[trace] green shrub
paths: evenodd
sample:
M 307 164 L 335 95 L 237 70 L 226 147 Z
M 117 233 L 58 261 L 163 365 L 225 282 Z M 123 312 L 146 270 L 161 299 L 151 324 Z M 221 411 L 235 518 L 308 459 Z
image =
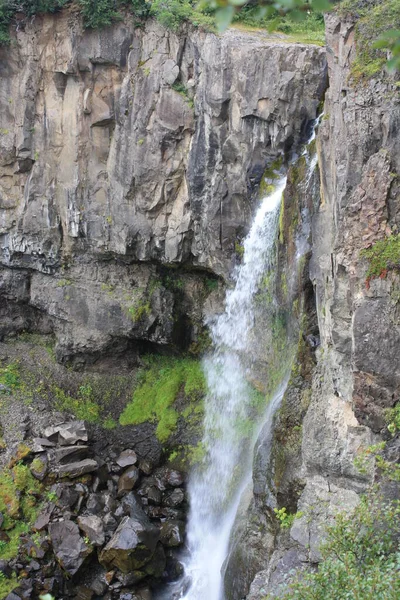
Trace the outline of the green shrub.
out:
M 146 366 L 139 375 L 139 384 L 133 394 L 132 400 L 126 407 L 120 417 L 120 425 L 138 424 L 146 422 L 157 422 L 156 434 L 160 442 L 166 442 L 175 429 L 178 421 L 179 415 L 174 404 L 181 393 L 187 402 L 199 402 L 205 393 L 205 379 L 199 362 L 193 359 L 184 358 L 184 359 L 168 357 L 147 357 L 145 360 Z
M 149 3 L 144 0 L 76 0 L 83 16 L 83 20 L 85 28 L 100 28 L 111 25 L 114 22 L 122 18 L 121 9 L 126 8 L 138 19 L 144 19 L 149 13 L 150 8 Z M 53 13 L 59 10 L 67 4 L 71 3 L 72 0 L 20 0 L 16 3 L 15 0 L 0 0 L 0 44 L 9 43 L 9 26 L 13 21 L 14 17 L 17 12 L 22 13 L 29 18 L 37 14 Z
M 94 423 L 99 421 L 100 415 L 100 408 L 94 397 L 92 387 L 90 384 L 86 384 L 79 387 L 78 393 L 76 398 L 67 393 L 56 385 L 52 386 L 52 392 L 55 398 L 55 408 L 60 411 L 69 412 L 73 414 L 79 419 Z
M 375 489 L 361 499 L 359 505 L 352 514 L 340 513 L 336 516 L 334 525 L 327 530 L 327 540 L 321 549 L 323 560 L 320 564 L 317 572 L 304 574 L 290 585 L 286 593 L 281 597 L 285 600 L 299 599 L 304 600 L 354 600 L 397 600 L 400 596 L 400 553 L 398 547 L 398 537 L 400 533 L 400 508 L 399 501 L 385 501 Z
M 8 560 L 16 556 L 18 552 L 20 534 L 29 532 L 31 523 L 36 519 L 39 509 L 38 498 L 41 494 L 42 488 L 41 484 L 33 477 L 28 466 L 18 462 L 12 469 L 4 469 L 0 474 L 0 511 L 5 519 L 2 528 L 6 530 L 10 540 L 0 545 L 0 559 Z
M 115 0 L 77 0 L 83 16 L 84 24 L 86 28 L 100 28 L 111 25 L 114 22 L 122 18 L 121 14 L 118 10 L 118 2 Z
M 17 587 L 18 583 L 15 573 L 10 579 L 3 575 L 2 571 L 0 574 L 4 576 L 0 578 L 0 598 L 6 598 L 10 592 L 14 590 Z
M 0 44 L 8 43 L 10 39 L 9 36 L 9 27 L 12 22 L 14 15 L 18 12 L 25 14 L 27 17 L 31 17 L 37 14 L 46 13 L 48 12 L 53 13 L 59 10 L 71 0 L 20 0 L 16 3 L 15 0 L 0 0 Z
M 304 513 L 298 512 L 293 514 L 287 513 L 287 508 L 283 507 L 279 509 L 274 507 L 274 510 L 276 517 L 280 523 L 280 526 L 284 529 L 288 529 L 292 526 L 295 519 L 301 517 Z
M 189 0 L 155 0 L 151 3 L 150 14 L 153 16 L 164 26 L 176 32 L 183 22 L 187 21 L 198 27 L 202 27 L 212 29 L 214 25 L 214 19 L 210 16 L 206 14 L 196 7 L 196 3 L 192 4 Z

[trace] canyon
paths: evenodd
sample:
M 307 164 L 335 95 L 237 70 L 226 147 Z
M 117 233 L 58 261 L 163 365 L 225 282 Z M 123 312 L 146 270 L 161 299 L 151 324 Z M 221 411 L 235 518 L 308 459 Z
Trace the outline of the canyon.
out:
M 88 471 L 63 475 L 59 464 L 45 472 L 58 497 L 47 522 L 54 555 L 55 582 L 41 568 L 26 571 L 22 549 L 9 567 L 22 578 L 8 600 L 35 597 L 45 589 L 57 597 L 138 599 L 183 597 L 181 556 L 190 496 L 200 490 L 190 483 L 194 464 L 179 458 L 185 446 L 201 449 L 203 408 L 196 411 L 206 393 L 191 390 L 182 376 L 176 392 L 174 422 L 162 437 L 155 418 L 122 422 L 136 385 L 155 385 L 145 356 L 162 357 L 158 378 L 173 370 L 171 360 L 199 361 L 213 349 L 234 347 L 252 392 L 270 400 L 281 390 L 273 412 L 251 408 L 240 420 L 257 421 L 243 436 L 249 459 L 242 448 L 234 462 L 245 462 L 250 475 L 238 498 L 220 578 L 225 600 L 259 600 L 280 595 L 292 574 L 312 569 L 322 560 L 320 545 L 339 511 L 353 511 L 375 476 L 372 468 L 361 473 L 354 462 L 372 445 L 386 440 L 385 454 L 395 463 L 400 459 L 397 435 L 389 435 L 385 414 L 398 402 L 400 375 L 399 265 L 395 256 L 378 275 L 371 271 L 369 250 L 399 235 L 400 103 L 396 74 L 383 71 L 369 79 L 356 80 L 351 73 L 356 54 L 355 19 L 334 13 L 325 16 L 326 47 L 288 41 L 284 36 L 230 28 L 220 36 L 186 24 L 174 33 L 150 18 L 140 29 L 127 19 L 100 30 L 84 30 L 79 15 L 67 8 L 54 15 L 38 16 L 13 34 L 11 46 L 0 46 L 0 373 L 17 364 L 18 376 L 42 367 L 21 389 L 0 379 L 3 467 L 23 461 L 35 472 L 35 452 L 45 453 L 52 465 L 55 451 L 47 427 L 64 427 L 86 417 L 73 412 L 87 400 L 86 375 L 105 379 L 100 396 L 122 373 L 127 394 L 112 390 L 110 414 L 118 422 L 109 430 L 93 419 L 83 437 L 71 441 L 72 457 L 83 443 L 92 463 Z M 217 336 L 216 322 L 229 312 L 229 296 L 249 252 L 247 238 L 261 200 L 271 194 L 284 174 L 282 201 L 272 228 L 274 255 L 252 288 L 251 321 L 239 341 Z M 147 556 L 125 562 L 113 548 L 125 527 L 137 531 L 147 531 Z M 79 565 L 63 580 L 64 565 L 57 557 L 57 530 L 63 522 L 80 547 Z M 101 512 L 106 534 L 88 553 L 76 524 Z M 50 376 L 64 389 L 64 407 L 55 404 L 42 396 Z M 275 514 L 282 507 L 296 517 L 288 528 L 279 527 Z M 135 452 L 135 461 L 122 467 L 117 463 L 122 452 Z M 66 489 L 75 491 L 77 505 L 60 502 Z M 36 340 L 53 340 L 51 358 Z M 30 404 L 21 396 L 31 387 Z M 30 450 L 19 459 L 21 443 Z M 100 493 L 101 510 L 92 504 Z

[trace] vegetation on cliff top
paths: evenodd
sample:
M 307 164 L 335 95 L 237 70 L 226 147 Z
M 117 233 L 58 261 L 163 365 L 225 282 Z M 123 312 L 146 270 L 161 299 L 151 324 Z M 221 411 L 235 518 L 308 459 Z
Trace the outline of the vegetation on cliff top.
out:
M 394 68 L 400 66 L 400 0 L 355 0 L 346 0 L 340 4 L 339 14 L 345 17 L 349 16 L 356 19 L 356 58 L 352 65 L 352 75 L 355 80 L 372 77 L 382 70 L 386 63 Z M 388 63 L 388 51 L 392 56 Z
M 211 30 L 224 25 L 224 17 L 220 20 L 216 2 L 205 2 L 199 5 L 197 1 L 192 0 L 55 0 L 0 0 L 0 44 L 9 42 L 9 24 L 21 24 L 28 19 L 32 19 L 36 14 L 54 13 L 60 10 L 65 6 L 71 4 L 82 14 L 84 26 L 88 28 L 101 28 L 123 19 L 124 12 L 129 10 L 138 25 L 149 16 L 154 17 L 164 26 L 175 31 L 186 21 L 197 27 L 201 27 Z M 324 42 L 322 14 L 302 12 L 305 18 L 302 22 L 285 14 L 281 14 L 274 8 L 272 12 L 267 15 L 260 15 L 257 7 L 245 7 L 235 18 L 235 23 L 247 28 L 254 27 L 275 30 L 289 35 L 297 41 L 320 44 Z

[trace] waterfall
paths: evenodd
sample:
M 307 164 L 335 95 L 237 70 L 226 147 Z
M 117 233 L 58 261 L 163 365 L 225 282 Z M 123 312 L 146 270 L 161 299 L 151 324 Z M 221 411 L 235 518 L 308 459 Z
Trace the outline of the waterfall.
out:
M 189 486 L 191 505 L 188 528 L 188 541 L 190 556 L 185 571 L 192 583 L 183 597 L 187 600 L 222 600 L 221 568 L 227 553 L 230 533 L 236 514 L 242 491 L 251 477 L 251 464 L 254 439 L 241 444 L 240 425 L 248 419 L 255 393 L 248 382 L 247 374 L 251 364 L 251 334 L 254 322 L 254 298 L 263 275 L 271 264 L 274 253 L 280 204 L 287 178 L 282 178 L 276 184 L 273 191 L 262 200 L 249 233 L 244 242 L 243 262 L 233 274 L 235 286 L 227 292 L 225 310 L 222 314 L 209 323 L 214 351 L 204 359 L 204 369 L 208 385 L 208 394 L 206 399 L 203 443 L 206 455 L 204 463 L 192 476 Z M 268 406 L 271 418 L 283 392 L 279 392 Z
M 243 262 L 233 272 L 234 286 L 227 292 L 224 312 L 208 322 L 214 350 L 202 361 L 208 385 L 205 409 L 203 444 L 205 455 L 203 462 L 192 475 L 189 483 L 190 507 L 188 526 L 188 559 L 183 558 L 185 578 L 176 584 L 171 584 L 167 591 L 158 596 L 159 600 L 181 599 L 186 600 L 224 600 L 223 584 L 221 570 L 228 554 L 231 533 L 243 493 L 251 485 L 254 448 L 262 430 L 263 445 L 272 438 L 273 417 L 283 397 L 288 380 L 282 368 L 282 382 L 267 406 L 265 400 L 262 414 L 254 410 L 255 391 L 249 383 L 255 358 L 252 354 L 252 347 L 257 336 L 255 329 L 256 313 L 256 297 L 262 278 L 273 266 L 279 214 L 282 197 L 286 184 L 286 176 L 275 182 L 273 191 L 262 199 L 249 233 L 244 242 Z M 311 123 L 311 135 L 301 154 L 293 157 L 291 165 L 299 159 L 305 160 L 306 171 L 302 186 L 307 190 L 318 159 L 311 147 L 321 116 Z M 309 215 L 303 214 L 301 229 L 297 232 L 295 266 L 292 275 L 296 275 L 300 258 L 308 251 Z

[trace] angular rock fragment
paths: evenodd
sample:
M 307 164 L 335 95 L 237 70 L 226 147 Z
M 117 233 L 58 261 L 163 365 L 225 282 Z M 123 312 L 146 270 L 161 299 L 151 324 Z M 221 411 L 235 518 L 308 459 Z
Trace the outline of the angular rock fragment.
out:
M 49 533 L 54 552 L 61 567 L 71 575 L 74 575 L 79 569 L 86 557 L 90 554 L 91 550 L 85 543 L 80 535 L 78 526 L 73 522 L 69 520 L 49 524 Z
M 160 540 L 163 545 L 169 547 L 176 547 L 182 545 L 184 540 L 184 536 L 185 526 L 182 521 L 169 521 L 162 523 L 160 530 Z
M 32 444 L 32 452 L 37 453 L 45 452 L 48 448 L 54 448 L 56 444 L 45 438 L 34 438 Z
M 82 475 L 96 471 L 98 467 L 98 465 L 96 461 L 92 459 L 86 459 L 81 461 L 59 466 L 58 469 L 58 473 L 60 477 L 66 477 L 73 478 L 78 477 Z
M 129 450 L 124 450 L 119 456 L 116 461 L 117 464 L 122 468 L 123 468 L 136 464 L 136 463 L 138 459 L 136 454 L 133 450 L 127 449 Z
M 183 503 L 185 496 L 183 490 L 179 488 L 175 488 L 174 490 L 170 491 L 164 493 L 162 501 L 163 505 L 169 507 L 176 507 Z
M 118 495 L 122 495 L 126 491 L 132 490 L 139 478 L 139 470 L 135 466 L 131 466 L 123 472 L 118 481 Z
M 43 454 L 33 460 L 30 466 L 30 469 L 33 476 L 40 481 L 43 481 L 47 475 L 48 463 L 47 455 Z
M 73 445 L 79 441 L 88 442 L 88 434 L 83 421 L 74 421 L 62 424 L 52 427 L 46 428 L 43 435 L 51 441 L 58 443 L 63 446 L 68 446 Z
M 78 445 L 76 446 L 70 446 L 58 448 L 54 451 L 54 457 L 57 463 L 64 464 L 71 462 L 76 462 L 86 458 L 89 452 L 89 447 L 86 445 Z
M 100 554 L 99 562 L 107 568 L 118 568 L 121 572 L 126 573 L 139 569 L 149 562 L 155 551 L 159 537 L 159 529 L 149 521 L 146 517 L 138 518 L 124 517 L 113 536 Z
M 102 522 L 101 518 L 95 515 L 90 515 L 86 516 L 82 516 L 78 517 L 78 523 L 79 527 L 87 536 L 92 544 L 96 546 L 102 546 L 105 541 L 105 536 Z

